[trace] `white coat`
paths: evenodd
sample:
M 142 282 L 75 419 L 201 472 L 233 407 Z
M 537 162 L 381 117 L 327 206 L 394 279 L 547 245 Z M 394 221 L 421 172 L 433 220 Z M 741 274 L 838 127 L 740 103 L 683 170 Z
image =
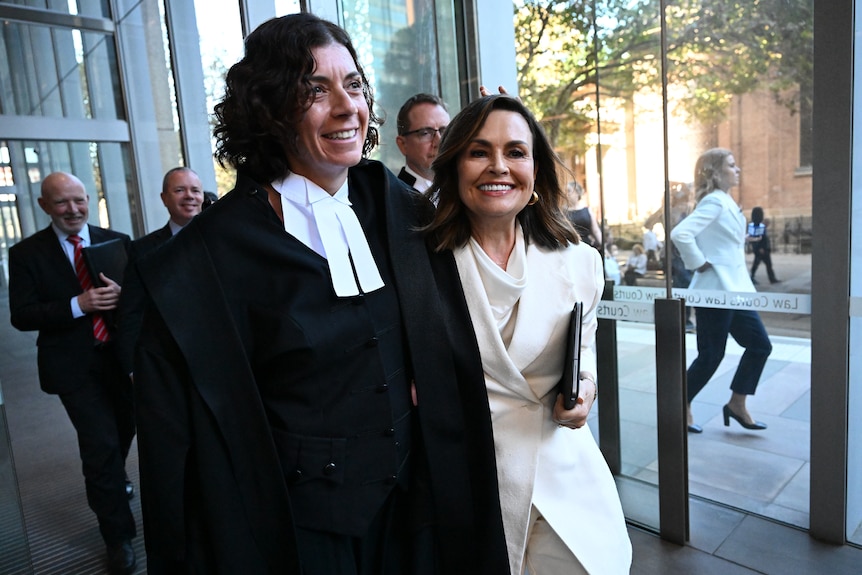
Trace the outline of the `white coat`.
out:
M 496 325 L 474 256 L 467 246 L 453 251 L 479 346 L 491 411 L 502 513 L 512 575 L 521 575 L 526 548 L 531 504 L 535 506 L 589 573 L 606 575 L 629 573 L 631 561 L 631 547 L 614 479 L 587 425 L 577 430 L 558 426 L 551 420 L 557 385 L 562 373 L 565 351 L 564 341 L 572 308 L 576 300 L 584 303 L 581 370 L 595 374 L 594 338 L 597 326 L 596 312 L 603 286 L 602 260 L 596 250 L 583 243 L 553 252 L 529 244 L 526 249 L 526 286 L 517 304 L 514 331 L 507 349 Z
M 747 270 L 744 248 L 746 233 L 746 219 L 740 208 L 728 193 L 720 190 L 715 190 L 700 200 L 694 210 L 675 227 L 671 233 L 671 239 L 678 250 L 687 269 L 696 270 L 708 261 L 713 266 L 703 272 L 695 271 L 689 289 L 722 290 L 737 292 L 756 292 Z

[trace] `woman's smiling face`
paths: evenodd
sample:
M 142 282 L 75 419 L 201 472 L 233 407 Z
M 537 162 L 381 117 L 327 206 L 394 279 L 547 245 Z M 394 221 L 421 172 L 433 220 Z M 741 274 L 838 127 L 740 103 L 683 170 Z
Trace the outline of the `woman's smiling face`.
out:
M 313 102 L 298 125 L 297 154 L 289 158 L 292 171 L 309 179 L 331 193 L 336 192 L 347 176 L 347 169 L 360 161 L 368 127 L 369 111 L 365 98 L 362 78 L 348 50 L 340 44 L 334 43 L 311 50 L 317 66 L 309 79 L 312 87 Z
M 464 204 L 474 225 L 486 225 L 490 223 L 513 223 L 516 216 L 527 204 L 534 190 L 535 172 L 533 154 L 533 137 L 527 121 L 519 113 L 496 109 L 489 114 L 484 124 L 463 152 L 458 161 L 459 197 Z

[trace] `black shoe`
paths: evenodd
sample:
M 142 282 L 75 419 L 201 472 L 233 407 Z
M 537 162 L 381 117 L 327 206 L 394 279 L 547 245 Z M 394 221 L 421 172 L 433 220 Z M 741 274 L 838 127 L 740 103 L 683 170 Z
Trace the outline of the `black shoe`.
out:
M 135 496 L 135 489 L 133 484 L 130 480 L 126 479 L 124 487 L 125 488 L 125 492 L 129 500 L 132 500 Z
M 751 430 L 763 430 L 767 429 L 767 424 L 756 421 L 750 424 L 746 422 L 735 413 L 731 409 L 727 403 L 723 408 L 723 418 L 725 426 L 729 426 L 729 419 L 732 418 L 738 422 L 743 428 Z
M 130 540 L 126 540 L 120 543 L 112 545 L 108 545 L 107 549 L 108 561 L 108 567 L 110 575 L 130 575 L 134 572 L 136 565 L 136 558 L 134 549 Z
M 692 423 L 694 424 L 688 424 L 687 427 L 688 432 L 692 433 L 699 434 L 703 432 L 703 429 L 701 425 Z
M 782 280 L 777 279 L 773 278 L 769 280 L 771 284 L 781 283 Z

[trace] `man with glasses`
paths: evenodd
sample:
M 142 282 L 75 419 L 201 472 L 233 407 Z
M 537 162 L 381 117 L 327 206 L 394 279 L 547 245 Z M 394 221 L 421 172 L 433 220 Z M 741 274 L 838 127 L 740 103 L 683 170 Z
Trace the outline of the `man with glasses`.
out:
M 397 177 L 421 193 L 431 186 L 434 176 L 431 166 L 437 154 L 439 143 L 450 119 L 445 103 L 435 95 L 421 93 L 413 96 L 406 101 L 399 111 L 397 118 L 398 135 L 396 141 L 400 151 L 405 157 L 406 164 Z

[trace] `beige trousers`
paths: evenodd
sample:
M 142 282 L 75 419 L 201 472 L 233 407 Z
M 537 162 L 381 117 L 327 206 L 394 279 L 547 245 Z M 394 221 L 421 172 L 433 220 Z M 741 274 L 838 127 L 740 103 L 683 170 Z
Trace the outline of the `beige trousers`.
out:
M 530 525 L 527 538 L 527 546 L 522 575 L 588 575 L 576 557 L 557 534 L 543 518 L 536 507 L 531 506 Z

